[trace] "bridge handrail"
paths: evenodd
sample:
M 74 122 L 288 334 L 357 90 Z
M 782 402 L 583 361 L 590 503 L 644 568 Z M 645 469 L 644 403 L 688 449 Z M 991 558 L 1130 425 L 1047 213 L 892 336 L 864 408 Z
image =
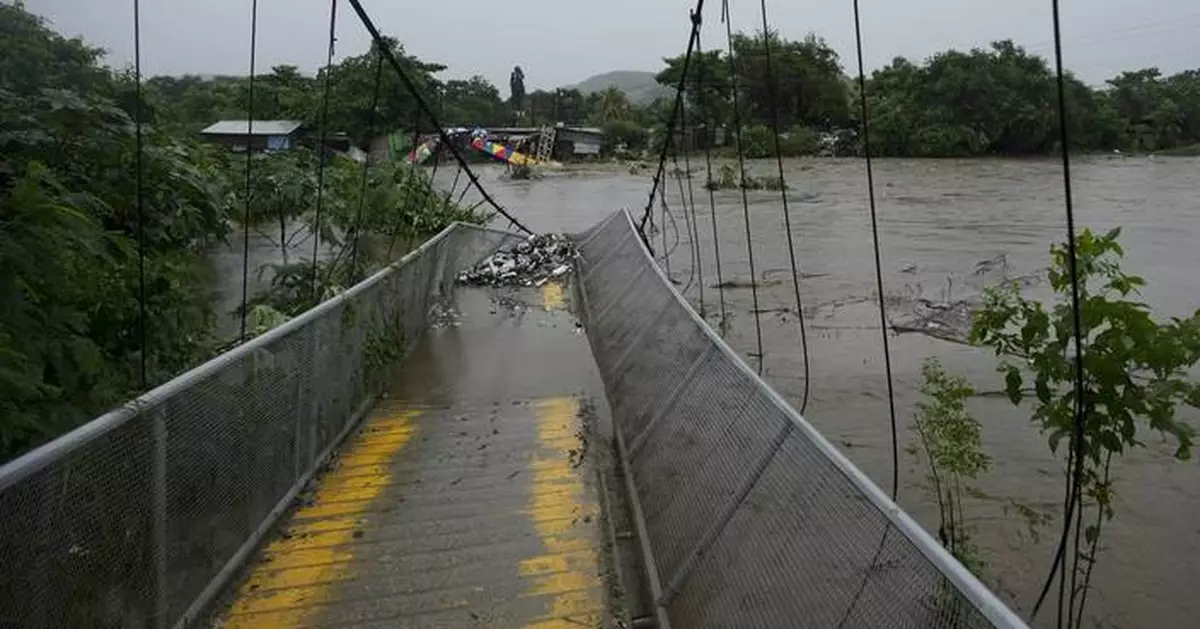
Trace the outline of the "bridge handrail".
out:
M 664 324 L 665 312 L 679 307 L 686 314 L 684 318 L 699 330 L 701 336 L 718 355 L 752 385 L 753 392 L 746 395 L 762 395 L 776 411 L 788 419 L 801 436 L 829 461 L 904 538 L 994 627 L 1026 628 L 1026 624 L 910 516 L 888 497 L 873 481 L 834 446 L 756 373 L 692 307 L 665 274 L 639 236 L 633 215 L 626 209 L 614 214 L 605 221 L 580 236 L 580 247 L 583 253 L 581 268 L 581 290 L 585 305 L 588 332 L 610 399 L 621 444 L 623 463 L 631 473 L 627 473 L 633 484 L 635 497 L 653 494 L 662 474 L 639 474 L 639 469 L 630 460 L 632 456 L 639 456 L 646 448 L 647 435 L 653 431 L 663 432 L 663 416 L 674 412 L 672 405 L 706 358 L 704 353 L 697 356 L 688 374 L 670 384 L 671 388 L 655 391 L 659 397 L 672 395 L 655 408 L 654 418 L 640 417 L 643 411 L 635 407 L 622 409 L 624 399 L 632 396 L 622 388 L 614 401 L 613 389 L 618 386 L 631 387 L 622 380 L 646 379 L 645 374 L 627 375 L 636 364 L 637 349 L 651 345 L 649 337 L 660 339 L 669 332 L 639 330 L 629 332 L 622 345 L 606 348 L 607 337 L 618 336 L 613 330 L 593 330 L 606 317 L 623 315 L 608 315 L 615 310 L 646 308 L 640 315 L 641 321 L 652 315 L 660 328 Z M 611 275 L 622 277 L 622 288 L 610 294 L 598 313 L 594 309 L 598 305 L 590 302 L 589 289 L 601 288 L 598 267 L 622 256 L 607 250 L 620 249 L 620 243 L 610 242 L 595 260 L 589 260 L 588 244 L 599 237 L 606 229 L 625 230 L 619 242 L 639 252 L 637 264 L 652 270 L 655 286 L 653 290 L 665 289 L 667 295 L 659 311 L 653 312 L 658 305 L 657 298 L 646 294 L 634 294 L 641 268 L 631 275 L 632 268 Z M 675 614 L 669 613 L 668 604 L 685 584 L 667 574 L 648 574 L 649 581 L 656 591 L 660 624 L 668 623 Z M 678 571 L 688 578 L 687 573 L 702 556 L 711 551 L 716 537 L 734 516 L 733 510 L 723 515 L 725 520 L 713 523 L 698 541 L 697 548 Z M 786 431 L 777 437 L 770 454 L 755 468 L 759 475 L 779 450 L 782 441 L 790 436 Z M 654 556 L 662 550 L 660 540 L 642 539 L 643 544 L 651 554 L 651 571 L 658 571 L 658 567 L 653 565 Z M 740 504 L 759 482 L 759 476 L 755 476 L 739 497 L 729 498 Z M 660 493 L 672 494 L 667 500 L 673 501 L 659 511 L 677 504 L 680 485 Z M 641 419 L 650 419 L 643 428 L 630 439 L 629 434 L 639 427 L 622 427 Z M 645 521 L 636 523 L 644 539 L 647 535 Z M 704 626 L 695 616 L 687 626 Z M 879 540 L 876 561 L 884 546 L 884 540 Z M 633 504 L 635 515 L 643 511 L 641 504 Z M 669 447 L 679 448 L 679 442 L 671 443 Z M 662 352 L 646 351 L 651 356 Z M 843 623 L 852 611 L 847 610 Z M 642 449 L 632 454 L 629 449 Z M 867 587 L 865 577 L 861 586 Z M 884 626 L 902 626 L 889 623 Z M 689 417 L 689 421 L 701 419 Z
M 0 467 L 0 625 L 50 629 L 64 626 L 182 628 L 194 623 L 367 410 L 380 386 L 379 370 L 411 349 L 424 329 L 434 297 L 448 288 L 457 273 L 518 236 L 503 231 L 456 222 L 390 265 L 321 304 Z

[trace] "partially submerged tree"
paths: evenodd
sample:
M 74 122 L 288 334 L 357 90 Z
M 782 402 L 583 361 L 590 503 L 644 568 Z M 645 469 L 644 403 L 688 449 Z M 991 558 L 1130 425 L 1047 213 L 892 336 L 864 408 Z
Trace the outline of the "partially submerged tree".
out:
M 986 290 L 971 333 L 971 341 L 990 347 L 1003 359 L 999 368 L 1004 375 L 1007 393 L 1014 405 L 1027 401 L 1026 382 L 1033 381 L 1032 420 L 1047 437 L 1051 452 L 1058 455 L 1064 441 L 1068 443 L 1064 468 L 1067 512 L 1072 516 L 1064 525 L 1063 565 L 1071 568 L 1062 575 L 1068 627 L 1082 627 L 1094 566 L 1098 558 L 1104 524 L 1115 516 L 1113 467 L 1129 450 L 1144 446 L 1143 436 L 1148 429 L 1174 443 L 1178 460 L 1190 459 L 1195 428 L 1175 414 L 1179 405 L 1200 406 L 1200 387 L 1187 376 L 1200 359 L 1200 313 L 1159 323 L 1137 295 L 1145 280 L 1122 271 L 1118 228 L 1101 236 L 1084 229 L 1076 242 L 1081 327 L 1082 397 L 1076 397 L 1074 328 L 1071 299 L 1071 259 L 1065 243 L 1051 246 L 1052 264 L 1046 275 L 1056 298 L 1049 307 L 1021 294 L 1019 283 L 1011 282 Z M 1082 422 L 1082 434 L 1077 434 L 1077 422 Z

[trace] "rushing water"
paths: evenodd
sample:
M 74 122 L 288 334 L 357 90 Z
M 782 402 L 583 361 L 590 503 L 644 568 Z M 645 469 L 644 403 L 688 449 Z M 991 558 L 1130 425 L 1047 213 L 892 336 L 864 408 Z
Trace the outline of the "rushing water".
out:
M 1051 242 L 1065 239 L 1061 169 L 1054 160 L 880 160 L 874 164 L 884 282 L 890 319 L 901 321 L 927 300 L 970 299 L 997 277 L 1042 276 Z M 864 163 L 857 160 L 793 160 L 786 164 L 791 223 L 799 266 L 810 357 L 810 398 L 804 414 L 887 491 L 892 469 L 887 393 L 879 328 Z M 1200 603 L 1193 595 L 1200 564 L 1200 466 L 1171 459 L 1172 447 L 1146 435 L 1149 448 L 1128 455 L 1117 471 L 1116 519 L 1108 525 L 1088 607 L 1102 627 L 1194 627 Z M 1078 159 L 1073 172 L 1078 223 L 1102 231 L 1121 225 L 1128 270 L 1149 280 L 1143 295 L 1160 317 L 1188 314 L 1200 306 L 1200 273 L 1196 273 L 1200 236 L 1200 159 L 1102 158 Z M 1001 396 L 981 396 L 970 407 L 984 423 L 984 446 L 995 463 L 978 485 L 986 496 L 967 506 L 987 565 L 987 580 L 1017 609 L 1027 613 L 1049 566 L 1058 532 L 1062 494 L 1061 468 L 1049 454 L 1046 439 Z M 536 230 L 581 230 L 622 206 L 644 208 L 651 172 L 606 165 L 569 168 L 532 181 L 507 181 L 499 168 L 481 168 L 481 177 L 501 203 Z M 799 407 L 805 384 L 779 192 L 750 191 L 749 212 L 759 292 L 767 380 Z M 923 358 L 933 355 L 985 392 L 1004 388 L 991 353 L 911 332 L 890 337 L 900 437 L 900 503 L 928 526 L 936 521 L 936 507 L 922 490 L 924 471 L 905 451 Z M 714 194 L 724 280 L 750 279 L 740 191 Z M 699 174 L 695 191 L 703 283 L 691 282 L 686 294 L 698 306 L 701 292 L 711 322 L 719 308 L 709 199 Z M 733 324 L 728 339 L 743 354 L 756 351 L 750 289 L 733 287 L 723 293 Z M 682 238 L 670 261 L 673 276 L 687 288 L 691 264 L 678 182 L 668 179 L 668 200 Z M 1048 510 L 1055 518 L 1036 541 L 1008 504 L 1012 499 Z M 771 175 L 774 162 L 752 162 L 751 173 Z M 1037 624 L 1052 626 L 1053 601 Z M 675 238 L 667 220 L 668 250 Z M 1045 294 L 1045 283 L 1032 285 L 1035 293 Z

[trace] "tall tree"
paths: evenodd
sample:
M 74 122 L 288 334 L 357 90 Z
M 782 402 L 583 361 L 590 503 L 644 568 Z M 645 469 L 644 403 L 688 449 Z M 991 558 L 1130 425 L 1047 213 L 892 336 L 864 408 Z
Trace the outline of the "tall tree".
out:
M 504 122 L 503 103 L 496 87 L 481 76 L 476 75 L 467 80 L 448 80 L 442 90 L 443 106 L 442 123 L 455 126 L 490 125 Z
M 524 81 L 525 76 L 522 69 L 519 65 L 515 66 L 510 76 L 510 104 L 513 111 L 519 117 L 524 110 L 524 106 L 526 93 Z
M 777 109 L 781 130 L 797 125 L 826 129 L 843 126 L 849 121 L 849 101 L 838 55 L 823 39 L 811 34 L 802 41 L 789 41 L 772 31 L 751 36 L 737 33 L 734 38 L 734 50 L 740 75 L 738 83 L 743 95 L 746 115 L 752 120 L 770 125 L 773 98 Z M 769 73 L 766 59 L 768 37 L 771 45 L 771 68 Z

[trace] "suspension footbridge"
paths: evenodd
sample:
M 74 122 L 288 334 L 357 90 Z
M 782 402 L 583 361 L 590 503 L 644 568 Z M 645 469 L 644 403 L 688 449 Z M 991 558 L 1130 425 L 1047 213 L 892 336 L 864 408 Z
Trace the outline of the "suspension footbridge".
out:
M 619 211 L 571 238 L 578 251 L 571 274 L 535 287 L 469 287 L 456 284 L 457 275 L 525 234 L 456 223 L 384 269 L 301 315 L 208 361 L 0 468 L 0 627 L 96 627 L 312 627 L 683 627 L 1022 627 L 1026 625 L 902 509 L 778 394 L 698 314 L 669 279 L 650 243 L 656 194 L 665 181 L 666 141 L 645 212 Z M 486 193 L 452 142 L 446 142 L 467 178 L 514 230 L 529 231 Z M 390 64 L 433 119 L 399 64 L 381 47 L 379 65 Z M 703 2 L 696 3 L 687 50 L 697 49 Z M 356 0 L 349 1 L 377 42 L 382 37 Z M 693 204 L 685 219 L 690 233 L 699 229 Z M 669 139 L 680 114 L 681 95 L 666 131 Z

